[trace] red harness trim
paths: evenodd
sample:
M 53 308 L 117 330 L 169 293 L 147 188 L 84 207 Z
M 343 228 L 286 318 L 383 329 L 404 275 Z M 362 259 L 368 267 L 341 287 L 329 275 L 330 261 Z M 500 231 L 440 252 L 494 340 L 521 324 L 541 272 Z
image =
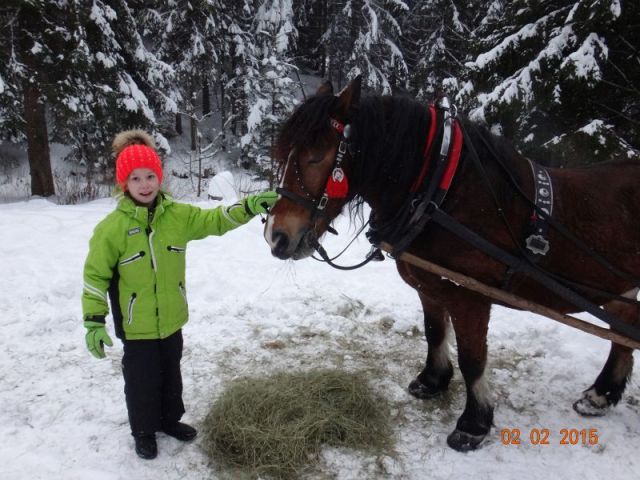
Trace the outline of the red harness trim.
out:
M 325 188 L 325 194 L 328 199 L 343 199 L 347 197 L 349 189 L 348 180 L 341 166 L 343 156 L 346 151 L 346 147 L 343 151 L 342 147 L 346 145 L 343 138 L 338 148 L 338 149 L 333 170 L 327 181 Z M 344 135 L 345 125 L 334 118 L 330 118 L 330 124 L 332 128 L 336 130 L 339 134 Z
M 448 190 L 459 163 L 462 149 L 463 137 L 461 129 L 459 125 L 459 121 L 455 118 L 454 122 L 452 139 L 448 155 L 448 163 L 442 179 L 439 184 L 440 189 Z M 410 191 L 413 193 L 417 192 L 422 185 L 430 165 L 433 151 L 433 145 L 437 128 L 437 118 L 436 107 L 432 103 L 429 107 L 431 119 L 426 143 L 423 152 L 424 162 L 418 177 L 412 185 Z

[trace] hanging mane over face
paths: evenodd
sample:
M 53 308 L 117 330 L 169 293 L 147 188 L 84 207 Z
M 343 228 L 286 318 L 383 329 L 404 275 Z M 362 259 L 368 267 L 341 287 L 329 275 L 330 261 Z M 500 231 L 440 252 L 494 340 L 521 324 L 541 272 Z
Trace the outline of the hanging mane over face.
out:
M 358 80 L 352 83 L 337 96 L 333 96 L 333 90 L 325 85 L 319 89 L 318 93 L 298 107 L 289 120 L 283 126 L 275 144 L 275 155 L 283 165 L 280 185 L 276 191 L 284 198 L 272 209 L 267 222 L 267 228 L 275 254 L 283 258 L 303 258 L 311 254 L 320 237 L 330 226 L 330 222 L 339 214 L 343 207 L 354 195 L 349 196 L 348 179 L 352 152 L 347 147 L 350 128 L 344 125 L 353 118 L 351 108 L 359 100 L 360 84 Z M 286 217 L 286 223 L 279 220 Z M 294 231 L 294 235 L 284 233 Z
M 290 151 L 295 147 L 303 147 L 320 146 L 326 144 L 331 137 L 332 131 L 328 120 L 337 106 L 338 98 L 330 94 L 321 93 L 310 98 L 299 106 L 283 125 L 276 140 L 275 149 L 275 156 L 277 160 L 283 163 L 287 161 Z

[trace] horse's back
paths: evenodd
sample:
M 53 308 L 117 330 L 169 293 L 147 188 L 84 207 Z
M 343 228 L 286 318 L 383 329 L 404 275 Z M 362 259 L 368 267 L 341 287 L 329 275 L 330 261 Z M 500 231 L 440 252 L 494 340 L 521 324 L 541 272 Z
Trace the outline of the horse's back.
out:
M 640 162 L 625 162 L 623 163 L 610 163 L 580 168 L 560 169 L 549 169 L 552 179 L 554 195 L 554 218 L 561 222 L 572 224 L 576 234 L 581 232 L 588 236 L 595 236 L 594 241 L 598 242 L 598 232 L 604 229 L 618 230 L 628 238 L 636 238 L 640 240 Z
M 624 162 L 620 163 L 609 163 L 578 168 L 558 169 L 549 169 L 552 179 L 554 199 L 553 218 L 592 249 L 617 267 L 640 278 L 640 162 Z M 577 247 L 575 243 L 552 229 L 550 262 L 553 271 L 569 278 L 620 293 L 628 287 L 627 283 L 600 265 L 592 256 Z

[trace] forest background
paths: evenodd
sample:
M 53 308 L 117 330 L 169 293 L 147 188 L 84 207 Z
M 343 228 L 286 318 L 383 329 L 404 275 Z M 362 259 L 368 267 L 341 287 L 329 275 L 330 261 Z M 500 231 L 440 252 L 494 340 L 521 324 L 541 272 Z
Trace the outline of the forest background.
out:
M 306 94 L 308 78 L 329 79 L 337 89 L 360 73 L 367 93 L 400 94 L 423 99 L 426 104 L 444 93 L 450 96 L 460 112 L 510 139 L 523 153 L 548 166 L 572 166 L 611 160 L 640 159 L 640 3 L 636 0 L 482 0 L 14 0 L 5 0 L 0 7 L 0 175 L 6 183 L 27 151 L 30 194 L 55 198 L 63 204 L 99 197 L 114 180 L 110 142 L 116 132 L 130 127 L 151 130 L 165 155 L 180 138 L 186 146 L 181 165 L 170 174 L 201 179 L 215 174 L 216 157 L 226 160 L 273 185 L 275 170 L 270 151 L 279 124 Z M 51 167 L 52 149 L 66 161 L 68 172 L 81 187 L 63 197 L 60 186 L 70 178 L 57 178 Z

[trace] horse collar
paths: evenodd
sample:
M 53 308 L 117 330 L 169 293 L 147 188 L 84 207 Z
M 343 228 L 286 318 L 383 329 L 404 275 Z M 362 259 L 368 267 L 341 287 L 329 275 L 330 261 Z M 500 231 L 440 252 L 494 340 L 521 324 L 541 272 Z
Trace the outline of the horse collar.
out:
M 372 226 L 368 234 L 370 241 L 375 244 L 383 239 L 392 244 L 394 253 L 401 253 L 419 234 L 431 217 L 431 212 L 442 204 L 457 170 L 462 152 L 463 136 L 456 110 L 447 97 L 443 97 L 435 104 L 429 106 L 430 121 L 423 153 L 424 162 L 416 179 L 410 188 L 409 196 L 402 210 L 387 224 Z M 439 151 L 435 151 L 439 142 Z
M 419 224 L 423 226 L 428 210 L 440 207 L 450 187 L 458 166 L 462 151 L 463 137 L 455 107 L 451 105 L 447 97 L 443 97 L 435 104 L 429 105 L 430 119 L 429 131 L 423 152 L 424 162 L 419 174 L 410 189 L 411 207 L 412 211 L 409 223 L 409 227 Z M 435 154 L 437 132 L 441 132 L 439 153 Z
M 447 97 L 442 97 L 437 103 L 429 106 L 430 120 L 430 125 L 423 153 L 424 162 L 419 174 L 410 189 L 411 193 L 426 193 L 430 201 L 434 201 L 439 206 L 442 202 L 450 186 L 458 166 L 463 144 L 463 137 L 455 107 L 449 101 Z M 441 131 L 440 152 L 434 161 L 435 151 L 436 135 L 437 131 Z M 430 170 L 429 183 L 425 185 L 427 174 Z M 439 112 L 442 118 L 439 122 Z

